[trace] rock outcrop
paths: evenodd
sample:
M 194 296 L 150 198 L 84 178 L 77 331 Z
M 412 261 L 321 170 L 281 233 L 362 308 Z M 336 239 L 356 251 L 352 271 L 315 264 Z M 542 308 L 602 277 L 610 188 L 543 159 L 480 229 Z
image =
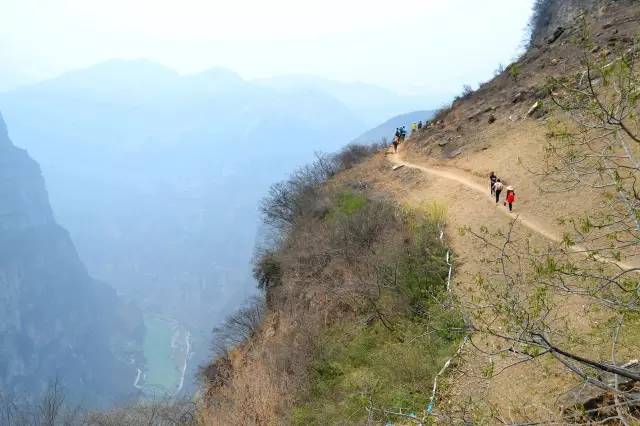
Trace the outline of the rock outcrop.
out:
M 575 19 L 585 10 L 593 10 L 609 0 L 538 0 L 536 3 L 532 25 L 532 42 L 542 44 L 549 44 L 554 42 L 563 34 L 565 29 L 571 26 L 575 23 Z

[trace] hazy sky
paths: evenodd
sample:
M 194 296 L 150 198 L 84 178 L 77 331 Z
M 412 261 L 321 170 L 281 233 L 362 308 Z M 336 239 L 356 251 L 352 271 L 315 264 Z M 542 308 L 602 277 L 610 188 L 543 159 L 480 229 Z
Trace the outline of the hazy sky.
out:
M 212 67 L 227 67 L 248 79 L 283 74 L 311 74 L 336 79 L 373 83 L 404 92 L 447 94 L 459 92 L 464 83 L 477 84 L 479 79 L 488 79 L 498 64 L 510 62 L 521 45 L 533 0 L 181 0 L 0 0 L 0 90 L 54 76 L 68 70 L 88 66 L 111 58 L 149 58 L 186 74 Z

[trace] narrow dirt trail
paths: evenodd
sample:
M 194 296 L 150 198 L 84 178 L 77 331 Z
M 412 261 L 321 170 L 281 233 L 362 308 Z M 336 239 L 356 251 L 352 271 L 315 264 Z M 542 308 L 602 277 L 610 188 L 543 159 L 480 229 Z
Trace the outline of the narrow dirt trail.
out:
M 490 206 L 495 204 L 488 194 L 489 185 L 488 178 L 486 184 L 479 183 L 477 179 L 471 175 L 458 169 L 439 167 L 425 166 L 411 163 L 403 160 L 399 154 L 390 154 L 389 157 L 392 163 L 414 169 L 420 170 L 426 173 L 455 182 L 486 196 L 486 204 Z M 517 218 L 518 222 L 532 231 L 543 236 L 549 240 L 556 242 L 560 242 L 562 238 L 551 230 L 540 224 L 537 220 L 527 217 L 526 212 L 511 213 L 506 209 L 499 209 L 499 212 L 513 220 Z
M 485 184 L 479 182 L 478 178 L 462 170 L 449 167 L 442 167 L 428 166 L 411 163 L 404 160 L 399 153 L 389 153 L 388 157 L 393 164 L 415 169 L 439 178 L 455 182 L 469 190 L 483 195 L 483 203 L 487 206 L 495 208 L 495 204 L 493 200 L 489 195 L 489 185 L 488 178 Z M 526 210 L 522 210 L 517 206 L 517 212 L 511 213 L 505 208 L 498 208 L 499 213 L 511 220 L 517 219 L 518 223 L 528 229 L 552 242 L 559 243 L 562 241 L 562 237 L 547 226 L 542 225 L 541 220 L 537 218 L 532 218 Z M 603 262 L 612 264 L 623 270 L 627 270 L 636 269 L 636 266 L 622 262 L 602 258 L 594 256 Z M 583 247 L 576 244 L 573 248 L 573 252 L 582 253 L 587 250 Z M 480 200 L 469 200 L 469 204 L 474 203 L 479 203 Z

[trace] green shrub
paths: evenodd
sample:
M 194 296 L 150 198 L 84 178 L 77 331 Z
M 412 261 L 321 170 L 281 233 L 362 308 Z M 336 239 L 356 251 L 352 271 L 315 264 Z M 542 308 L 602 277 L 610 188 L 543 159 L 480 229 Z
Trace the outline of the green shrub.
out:
M 343 192 L 338 195 L 335 205 L 334 209 L 337 213 L 349 216 L 352 215 L 364 207 L 367 203 L 367 198 L 362 194 L 347 192 Z
M 516 62 L 514 62 L 507 67 L 507 70 L 512 79 L 517 82 L 522 72 L 522 69 L 520 64 Z
M 447 265 L 445 261 L 446 250 L 438 238 L 438 226 L 428 219 L 425 212 L 408 211 L 399 215 L 396 223 L 388 224 L 404 235 L 389 245 L 376 270 L 375 279 L 380 284 L 378 296 L 372 302 L 376 306 L 360 321 L 338 323 L 328 328 L 317 344 L 310 375 L 311 385 L 307 398 L 295 407 L 290 418 L 292 424 L 309 425 L 348 423 L 362 423 L 369 415 L 367 408 L 371 408 L 376 421 L 384 421 L 383 409 L 422 413 L 429 401 L 433 379 L 447 358 L 455 351 L 461 337 L 456 331 L 463 327 L 462 319 L 446 289 Z M 336 209 L 358 206 L 357 212 L 364 213 L 376 202 L 368 201 L 363 205 L 358 197 L 343 194 L 337 198 Z M 354 209 L 346 208 L 350 218 L 355 214 Z M 376 316 L 384 316 L 384 321 L 374 321 Z

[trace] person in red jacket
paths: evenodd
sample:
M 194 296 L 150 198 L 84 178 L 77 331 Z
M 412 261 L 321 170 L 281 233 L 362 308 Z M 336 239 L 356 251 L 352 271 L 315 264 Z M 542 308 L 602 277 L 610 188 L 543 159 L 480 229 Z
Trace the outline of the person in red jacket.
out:
M 514 189 L 512 186 L 508 186 L 506 190 L 507 190 L 505 205 L 509 204 L 508 205 L 510 212 L 512 212 L 513 204 L 515 201 L 515 194 Z

